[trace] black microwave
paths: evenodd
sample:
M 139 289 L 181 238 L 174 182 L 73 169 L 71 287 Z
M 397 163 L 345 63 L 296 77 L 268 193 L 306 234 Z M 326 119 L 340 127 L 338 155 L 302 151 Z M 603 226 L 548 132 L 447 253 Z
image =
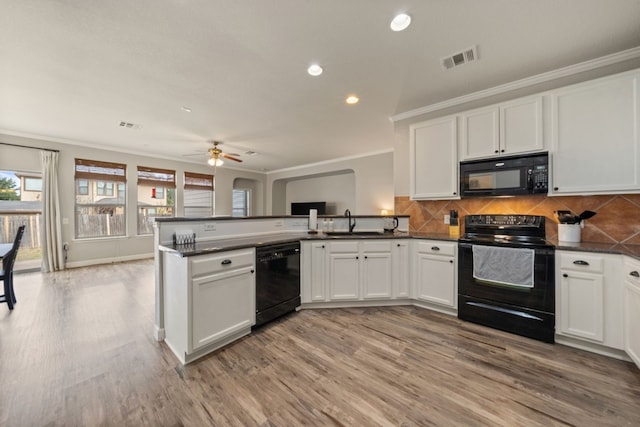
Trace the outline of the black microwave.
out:
M 460 162 L 460 197 L 507 196 L 541 194 L 548 193 L 549 174 L 548 169 L 548 152 L 525 155 L 521 155 L 479 160 Z

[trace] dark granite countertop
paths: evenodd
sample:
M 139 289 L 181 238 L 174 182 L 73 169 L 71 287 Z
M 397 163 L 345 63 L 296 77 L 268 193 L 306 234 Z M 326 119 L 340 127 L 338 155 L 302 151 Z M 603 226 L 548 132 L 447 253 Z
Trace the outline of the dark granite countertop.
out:
M 377 239 L 424 239 L 457 242 L 458 238 L 452 237 L 448 234 L 437 233 L 403 232 L 373 234 L 361 235 L 356 233 L 349 235 L 329 235 L 322 233 L 311 234 L 303 231 L 303 233 L 284 233 L 261 235 L 239 238 L 233 238 L 208 241 L 187 245 L 172 245 L 160 246 L 160 250 L 184 257 L 252 247 L 260 247 L 268 245 L 299 241 L 315 240 Z M 612 244 L 592 242 L 570 243 L 554 241 L 549 242 L 555 246 L 556 250 L 576 251 L 625 255 L 640 260 L 640 245 Z
M 180 222 L 191 222 L 214 221 L 243 220 L 268 219 L 281 218 L 292 218 L 305 219 L 309 217 L 306 215 L 283 215 L 261 216 L 233 217 L 235 216 L 226 216 L 198 217 L 156 217 L 154 221 L 163 223 Z M 394 215 L 351 215 L 352 218 L 385 218 L 390 217 L 407 218 L 411 215 L 392 214 Z M 345 215 L 338 215 L 318 214 L 317 218 L 345 218 Z
M 565 242 L 551 241 L 551 243 L 555 245 L 556 250 L 579 251 L 586 252 L 603 253 L 623 255 L 626 255 L 640 260 L 640 245 L 633 245 L 617 243 L 616 244 L 592 242 L 569 243 Z

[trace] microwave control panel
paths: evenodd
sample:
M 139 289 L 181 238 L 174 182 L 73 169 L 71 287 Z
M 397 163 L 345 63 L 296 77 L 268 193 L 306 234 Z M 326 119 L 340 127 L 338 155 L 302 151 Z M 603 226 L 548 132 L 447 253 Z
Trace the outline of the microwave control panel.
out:
M 544 165 L 534 165 L 532 169 L 529 170 L 529 174 L 531 175 L 532 189 L 533 187 L 534 192 L 547 192 L 548 188 L 548 167 L 545 163 Z

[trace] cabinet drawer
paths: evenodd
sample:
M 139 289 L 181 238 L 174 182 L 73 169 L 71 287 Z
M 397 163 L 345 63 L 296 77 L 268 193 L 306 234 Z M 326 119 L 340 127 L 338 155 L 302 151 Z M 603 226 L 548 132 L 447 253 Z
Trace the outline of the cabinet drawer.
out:
M 191 276 L 194 277 L 206 274 L 215 273 L 247 266 L 251 266 L 255 264 L 255 253 L 254 249 L 241 250 L 223 252 L 207 255 L 203 255 L 190 257 L 190 262 Z
M 338 242 L 330 242 L 330 249 L 331 253 L 352 253 L 360 251 L 358 247 L 359 242 L 357 241 L 342 241 Z
M 581 271 L 597 273 L 602 273 L 604 270 L 604 258 L 590 255 L 563 253 L 560 256 L 560 270 L 566 270 Z
M 417 248 L 419 253 L 427 253 L 435 255 L 451 256 L 455 256 L 456 244 L 447 242 L 437 241 L 418 241 Z
M 392 242 L 389 240 L 379 240 L 373 241 L 363 241 L 363 252 L 390 252 L 392 247 Z

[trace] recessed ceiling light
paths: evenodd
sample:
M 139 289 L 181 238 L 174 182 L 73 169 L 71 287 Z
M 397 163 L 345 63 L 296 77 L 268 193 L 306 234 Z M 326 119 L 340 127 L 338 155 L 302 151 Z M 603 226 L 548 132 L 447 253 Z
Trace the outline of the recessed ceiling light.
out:
M 391 22 L 390 26 L 391 30 L 396 31 L 401 31 L 405 30 L 409 26 L 411 22 L 411 18 L 410 15 L 403 13 L 396 15 Z
M 188 107 L 184 106 L 180 108 L 182 109 L 182 110 L 189 113 L 192 112 L 192 109 Z
M 347 97 L 345 101 L 346 103 L 351 105 L 356 104 L 359 102 L 359 98 L 355 95 L 351 95 Z
M 308 67 L 307 71 L 309 75 L 314 76 L 319 76 L 323 73 L 323 69 L 320 65 L 316 64 L 312 64 L 312 65 Z

